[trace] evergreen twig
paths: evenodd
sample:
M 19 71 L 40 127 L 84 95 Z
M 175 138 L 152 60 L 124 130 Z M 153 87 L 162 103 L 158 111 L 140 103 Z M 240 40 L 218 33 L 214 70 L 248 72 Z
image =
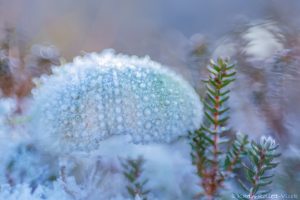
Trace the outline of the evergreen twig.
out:
M 239 194 L 235 197 L 240 200 L 253 200 L 256 196 L 260 195 L 264 195 L 268 194 L 272 190 L 262 190 L 272 183 L 272 178 L 275 174 L 271 174 L 271 170 L 275 168 L 279 164 L 273 160 L 281 155 L 276 152 L 279 146 L 271 137 L 265 138 L 267 137 L 262 137 L 260 143 L 252 142 L 251 146 L 248 150 L 248 156 L 249 160 L 248 163 L 244 162 L 243 165 L 247 181 L 240 181 L 241 186 L 247 193 L 247 195 L 243 195 Z
M 143 157 L 139 157 L 136 159 L 129 159 L 129 158 L 124 162 L 122 164 L 124 169 L 123 174 L 129 183 L 126 188 L 130 196 L 134 199 L 138 196 L 139 198 L 143 200 L 147 200 L 147 195 L 150 191 L 145 189 L 145 186 L 148 181 L 148 179 L 142 180 L 142 177 L 141 177 L 143 169 L 142 168 L 145 161 Z
M 234 77 L 236 73 L 234 69 L 234 65 L 229 64 L 227 60 L 219 58 L 216 63 L 212 60 L 208 68 L 209 74 L 209 78 L 205 81 L 207 91 L 203 102 L 204 106 L 204 120 L 200 129 L 190 133 L 190 142 L 192 150 L 191 155 L 193 164 L 196 166 L 198 175 L 201 179 L 200 185 L 203 189 L 203 193 L 199 193 L 196 197 L 204 197 L 205 199 L 212 200 L 218 197 L 220 189 L 225 181 L 230 178 L 238 175 L 235 170 L 242 167 L 246 169 L 246 173 L 248 182 L 247 184 L 241 182 L 241 186 L 249 193 L 249 198 L 239 195 L 234 195 L 238 199 L 254 199 L 256 195 L 266 194 L 270 191 L 261 191 L 262 188 L 270 184 L 272 176 L 268 176 L 268 172 L 279 164 L 272 161 L 280 155 L 274 152 L 278 147 L 272 139 L 263 138 L 259 145 L 253 141 L 250 143 L 247 135 L 237 134 L 235 138 L 230 140 L 223 134 L 224 130 L 228 130 L 227 124 L 230 109 L 227 104 L 230 94 L 229 86 L 235 79 Z M 228 150 L 227 152 L 222 151 L 221 145 L 225 145 Z M 245 160 L 249 160 L 250 165 L 245 164 Z
M 235 80 L 234 78 L 235 74 L 234 65 L 230 65 L 227 60 L 219 58 L 216 63 L 212 60 L 208 68 L 209 73 L 209 79 L 205 81 L 207 90 L 205 99 L 204 100 L 204 121 L 200 129 L 190 134 L 191 138 L 192 156 L 193 162 L 197 167 L 198 175 L 202 178 L 201 185 L 204 191 L 204 196 L 209 199 L 213 199 L 213 197 L 217 195 L 218 189 L 221 187 L 224 180 L 224 176 L 221 167 L 224 164 L 220 162 L 220 158 L 224 157 L 224 153 L 219 149 L 222 142 L 221 138 L 226 126 L 229 116 L 228 114 L 229 110 L 227 103 L 230 91 L 227 87 Z

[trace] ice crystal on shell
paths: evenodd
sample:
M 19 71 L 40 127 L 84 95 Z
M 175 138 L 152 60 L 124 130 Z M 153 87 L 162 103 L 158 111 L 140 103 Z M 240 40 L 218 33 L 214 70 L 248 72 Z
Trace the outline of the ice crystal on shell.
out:
M 37 81 L 38 87 L 33 91 L 34 99 L 32 114 L 32 130 L 41 141 L 55 148 L 59 146 L 60 150 L 70 151 L 75 150 L 96 150 L 100 141 L 113 135 L 120 135 L 127 134 L 131 135 L 131 141 L 135 143 L 162 142 L 168 142 L 198 127 L 201 121 L 202 108 L 197 94 L 189 84 L 173 72 L 147 57 L 142 58 L 117 54 L 112 51 L 105 51 L 99 54 L 95 53 L 75 58 L 73 62 L 53 69 L 53 75 L 43 77 Z

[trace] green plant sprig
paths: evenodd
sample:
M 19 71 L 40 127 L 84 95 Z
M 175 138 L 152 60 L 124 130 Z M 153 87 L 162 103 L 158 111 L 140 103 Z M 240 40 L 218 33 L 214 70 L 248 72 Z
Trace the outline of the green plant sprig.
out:
M 221 138 L 226 127 L 229 117 L 228 113 L 230 108 L 226 105 L 229 98 L 230 91 L 227 87 L 235 80 L 234 77 L 236 73 L 234 69 L 234 65 L 230 65 L 227 60 L 219 58 L 216 63 L 212 60 L 208 68 L 209 73 L 209 79 L 205 81 L 206 85 L 206 96 L 203 102 L 204 104 L 204 120 L 201 128 L 193 133 L 190 133 L 191 138 L 192 156 L 193 163 L 197 166 L 197 172 L 202 180 L 200 184 L 204 191 L 203 195 L 210 199 L 217 194 L 218 190 L 221 186 L 224 179 L 221 167 L 224 162 L 220 162 L 225 155 L 220 149 L 220 146 L 223 142 Z
M 272 170 L 277 167 L 278 163 L 274 160 L 281 155 L 277 151 L 279 145 L 274 143 L 276 142 L 270 137 L 268 138 L 263 137 L 260 143 L 252 142 L 247 152 L 248 156 L 248 162 L 244 162 L 243 165 L 246 177 L 246 181 L 239 181 L 241 186 L 247 193 L 247 195 L 236 195 L 236 198 L 240 200 L 253 200 L 257 196 L 261 195 L 265 195 L 271 192 L 271 190 L 266 190 L 265 188 L 272 183 L 272 179 L 275 174 L 270 174 Z
M 204 107 L 204 119 L 200 129 L 190 133 L 191 155 L 193 164 L 196 166 L 197 174 L 201 180 L 199 184 L 203 191 L 197 194 L 195 198 L 212 200 L 219 196 L 220 189 L 224 187 L 224 182 L 233 177 L 239 178 L 239 174 L 236 169 L 245 168 L 248 182 L 247 184 L 241 183 L 243 188 L 248 192 L 249 199 L 252 200 L 256 194 L 266 194 L 270 191 L 261 191 L 261 188 L 270 184 L 272 176 L 268 176 L 268 171 L 278 166 L 273 160 L 280 155 L 273 152 L 279 147 L 273 145 L 273 139 L 264 140 L 259 144 L 253 141 L 250 143 L 247 135 L 237 134 L 235 138 L 231 138 L 223 135 L 224 131 L 228 130 L 227 124 L 229 117 L 229 109 L 228 102 L 230 95 L 229 85 L 235 80 L 235 73 L 234 65 L 228 63 L 228 61 L 219 58 L 216 63 L 212 60 L 208 66 L 209 78 L 205 81 L 206 85 L 206 95 L 203 101 Z M 240 195 L 234 195 L 239 199 L 248 199 Z M 250 167 L 247 163 L 251 163 Z M 223 149 L 229 149 L 226 151 Z
M 123 162 L 122 161 L 123 170 L 124 168 L 123 174 L 127 180 L 128 181 L 128 185 L 126 187 L 128 192 L 130 196 L 134 199 L 138 196 L 139 198 L 143 200 L 147 200 L 147 195 L 150 191 L 145 189 L 145 186 L 148 181 L 148 179 L 142 180 L 141 175 L 142 175 L 143 167 L 145 160 L 141 156 L 136 159 L 129 159 L 129 158 Z
M 246 135 L 241 134 L 237 134 L 230 148 L 227 153 L 224 165 L 224 170 L 228 172 L 232 172 L 236 167 L 240 166 L 243 156 L 244 158 L 247 154 L 247 146 L 249 143 L 248 136 Z

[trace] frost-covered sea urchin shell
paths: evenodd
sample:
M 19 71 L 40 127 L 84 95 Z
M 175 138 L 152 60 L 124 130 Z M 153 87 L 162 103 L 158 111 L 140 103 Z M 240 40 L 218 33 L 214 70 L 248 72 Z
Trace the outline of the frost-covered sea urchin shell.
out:
M 131 136 L 133 142 L 137 143 L 158 142 L 168 142 L 189 131 L 198 128 L 202 117 L 202 107 L 198 96 L 191 86 L 176 74 L 148 58 L 139 58 L 135 56 L 117 55 L 112 51 L 105 51 L 99 54 L 95 53 L 75 58 L 73 62 L 53 69 L 53 75 L 39 79 L 38 87 L 32 91 L 34 96 L 31 125 L 32 130 L 41 142 L 47 141 L 47 145 L 67 151 L 96 149 L 100 141 L 112 135 L 127 134 Z

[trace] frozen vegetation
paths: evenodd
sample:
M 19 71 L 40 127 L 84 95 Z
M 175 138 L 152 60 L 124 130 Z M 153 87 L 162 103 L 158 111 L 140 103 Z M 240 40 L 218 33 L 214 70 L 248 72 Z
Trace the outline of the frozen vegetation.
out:
M 131 199 L 126 188 L 128 181 L 123 175 L 124 171 L 123 163 L 130 158 L 134 159 L 140 156 L 144 159 L 142 179 L 148 180 L 144 187 L 151 188 L 151 192 L 147 193 L 148 199 L 156 199 L 191 198 L 196 189 L 197 177 L 190 161 L 188 141 L 184 139 L 189 131 L 194 131 L 200 126 L 202 115 L 202 107 L 200 99 L 192 87 L 178 75 L 148 58 L 131 57 L 115 53 L 111 51 L 105 51 L 99 55 L 95 53 L 76 58 L 73 63 L 53 68 L 53 75 L 43 76 L 35 81 L 37 85 L 33 92 L 33 99 L 27 102 L 30 108 L 23 116 L 17 116 L 12 113 L 16 107 L 16 102 L 12 99 L 5 99 L 1 100 L 2 111 L 2 131 L 13 127 L 11 123 L 24 127 L 9 138 L 2 141 L 9 151 L 2 155 L 2 175 L 1 198 L 10 199 L 75 199 Z M 134 199 L 145 199 L 137 193 Z M 3 131 L 2 136 L 6 135 Z
M 251 199 L 260 194 L 260 189 L 272 183 L 269 171 L 278 165 L 274 160 L 280 155 L 275 153 L 278 146 L 271 137 L 262 137 L 260 142 L 249 141 L 248 137 L 239 133 L 232 137 L 222 135 L 228 131 L 227 122 L 229 118 L 228 112 L 229 86 L 233 81 L 236 73 L 234 65 L 220 58 L 215 62 L 211 60 L 208 70 L 211 74 L 205 82 L 207 91 L 202 104 L 200 98 L 192 87 L 178 75 L 147 57 L 141 58 L 119 54 L 107 50 L 99 54 L 95 53 L 75 58 L 73 62 L 62 66 L 54 67 L 52 75 L 44 75 L 35 81 L 36 86 L 33 90 L 33 98 L 26 102 L 28 109 L 24 114 L 17 114 L 17 100 L 7 98 L 1 100 L 1 129 L 14 133 L 9 135 L 5 132 L 1 133 L 3 145 L 7 152 L 2 155 L 1 175 L 2 179 L 1 193 L 2 199 L 73 199 L 77 200 L 112 199 L 187 199 L 200 198 L 211 199 L 233 195 L 238 199 L 244 199 L 243 194 L 227 193 L 222 188 L 235 178 L 240 179 L 243 175 L 235 172 L 244 165 L 247 182 L 242 184 Z
M 262 1 L 258 0 L 241 2 L 237 0 L 227 1 L 159 1 L 88 0 L 75 3 L 71 0 L 26 1 L 0 1 L 0 200 L 206 200 L 259 199 L 296 199 L 300 197 L 300 144 L 299 140 L 300 98 L 300 49 L 299 14 L 300 2 L 289 0 Z

